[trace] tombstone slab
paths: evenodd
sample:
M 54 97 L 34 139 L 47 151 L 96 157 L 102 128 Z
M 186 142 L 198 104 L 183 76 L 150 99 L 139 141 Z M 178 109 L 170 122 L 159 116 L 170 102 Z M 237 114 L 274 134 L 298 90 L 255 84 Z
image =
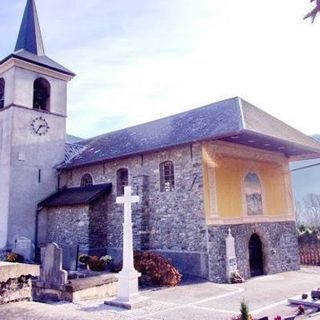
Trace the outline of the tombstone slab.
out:
M 25 261 L 31 261 L 33 260 L 33 256 L 34 248 L 33 244 L 31 240 L 25 237 L 20 237 L 15 240 L 15 245 L 14 252 L 24 257 Z
M 42 267 L 40 273 L 40 281 L 46 284 L 55 285 L 63 285 L 67 283 L 67 279 L 68 275 L 66 271 L 62 269 L 62 251 L 57 244 L 53 243 L 49 243 L 45 249 L 44 256 L 42 262 Z

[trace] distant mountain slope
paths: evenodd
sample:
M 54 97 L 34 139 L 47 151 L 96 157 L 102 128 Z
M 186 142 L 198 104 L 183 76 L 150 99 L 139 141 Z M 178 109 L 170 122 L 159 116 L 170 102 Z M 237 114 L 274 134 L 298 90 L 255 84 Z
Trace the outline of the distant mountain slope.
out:
M 314 138 L 320 141 L 320 134 L 316 134 L 312 136 Z
M 83 140 L 82 138 L 67 134 L 66 137 L 66 142 L 71 144 L 79 142 Z
M 303 223 L 309 222 L 313 223 L 310 215 L 305 207 L 308 195 L 313 194 L 320 194 L 320 158 L 308 160 L 294 162 L 290 164 L 293 191 L 294 195 L 294 199 L 296 204 L 296 208 L 298 215 L 298 219 Z M 320 134 L 311 136 L 320 141 Z

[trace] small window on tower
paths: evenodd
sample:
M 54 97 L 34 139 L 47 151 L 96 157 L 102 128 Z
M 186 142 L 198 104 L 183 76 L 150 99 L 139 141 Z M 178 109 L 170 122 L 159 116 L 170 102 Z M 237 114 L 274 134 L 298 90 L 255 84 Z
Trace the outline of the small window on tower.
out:
M 49 111 L 50 109 L 50 85 L 48 81 L 47 80 L 42 78 L 39 78 L 34 81 L 34 89 L 33 104 L 33 108 L 36 109 L 40 110 Z
M 160 165 L 160 191 L 163 192 L 168 192 L 173 191 L 175 187 L 174 176 L 174 166 L 172 161 L 165 161 L 167 162 L 162 162 Z
M 5 80 L 2 78 L 0 78 L 0 108 L 3 108 L 4 106 L 4 102 L 5 86 Z
M 128 185 L 128 169 L 124 168 L 122 168 L 117 171 L 117 195 L 119 196 L 124 194 L 124 187 Z
M 87 173 L 88 174 L 84 174 L 81 179 L 81 187 L 89 187 L 93 185 L 93 179 L 91 175 Z

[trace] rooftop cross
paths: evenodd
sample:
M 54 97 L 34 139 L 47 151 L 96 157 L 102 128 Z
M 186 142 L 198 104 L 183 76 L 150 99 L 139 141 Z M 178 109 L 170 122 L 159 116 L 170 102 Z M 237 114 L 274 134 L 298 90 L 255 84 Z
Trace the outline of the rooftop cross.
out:
M 27 0 L 27 2 L 24 13 L 19 33 L 17 41 L 15 48 L 15 51 L 21 50 L 25 50 L 36 55 L 41 56 L 45 55 L 41 32 L 37 12 L 35 2 L 34 0 Z

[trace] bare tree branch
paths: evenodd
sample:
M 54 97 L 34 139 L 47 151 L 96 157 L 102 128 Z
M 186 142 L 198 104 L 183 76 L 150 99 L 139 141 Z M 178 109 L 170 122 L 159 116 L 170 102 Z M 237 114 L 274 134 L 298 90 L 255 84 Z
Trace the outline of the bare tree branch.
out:
M 311 0 L 311 2 L 317 1 L 316 2 L 316 7 L 304 17 L 304 19 L 311 18 L 312 23 L 313 23 L 317 15 L 320 11 L 320 0 Z

